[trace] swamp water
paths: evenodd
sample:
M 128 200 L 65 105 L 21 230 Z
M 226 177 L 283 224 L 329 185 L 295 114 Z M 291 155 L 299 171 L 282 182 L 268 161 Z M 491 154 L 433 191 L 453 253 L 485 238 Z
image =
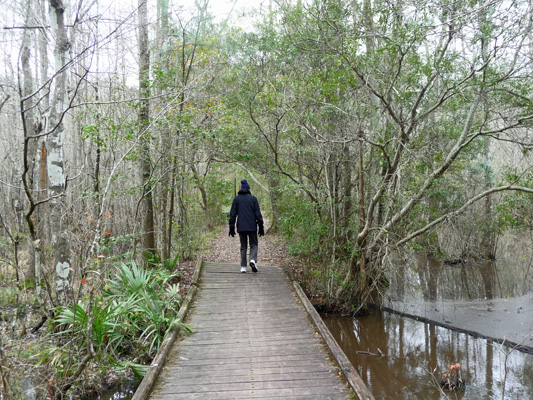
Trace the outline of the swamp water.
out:
M 420 399 L 429 400 L 446 399 L 439 391 L 439 383 L 442 372 L 446 372 L 450 364 L 460 362 L 467 384 L 465 392 L 447 393 L 451 399 L 487 400 L 501 399 L 505 381 L 505 399 L 533 399 L 533 355 L 516 351 L 502 345 L 444 328 L 385 312 L 372 311 L 370 315 L 356 318 L 332 316 L 323 316 L 324 321 L 341 347 L 371 391 L 377 399 Z
M 438 389 L 442 373 L 447 372 L 450 364 L 460 363 L 467 388 L 462 392 L 446 392 L 449 399 L 488 400 L 533 400 L 533 255 L 522 252 L 521 256 L 516 252 L 509 252 L 509 257 L 497 261 L 480 264 L 460 264 L 451 265 L 420 255 L 407 262 L 398 264 L 389 276 L 391 284 L 383 304 L 394 311 L 429 320 L 436 323 L 426 323 L 392 313 L 374 310 L 367 316 L 355 318 L 323 315 L 324 321 L 356 369 L 377 399 L 415 399 L 434 400 L 447 399 Z M 497 343 L 503 340 L 521 345 L 524 352 Z M 487 340 L 482 337 L 498 340 Z
M 107 390 L 95 395 L 87 397 L 85 400 L 131 400 L 133 397 L 138 386 L 139 386 L 140 382 L 139 380 L 134 380 L 122 385 L 123 387 L 119 390 L 115 389 L 111 389 Z
M 117 392 L 113 391 L 109 392 L 105 392 L 95 397 L 91 397 L 90 400 L 131 400 L 133 397 L 135 392 L 133 389 L 132 391 L 124 392 Z

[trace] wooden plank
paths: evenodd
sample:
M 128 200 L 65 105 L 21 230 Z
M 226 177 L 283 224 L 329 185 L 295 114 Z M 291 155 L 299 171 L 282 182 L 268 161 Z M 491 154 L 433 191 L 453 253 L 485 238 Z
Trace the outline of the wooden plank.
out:
M 182 347 L 193 346 L 209 346 L 232 345 L 246 342 L 249 340 L 241 337 L 238 333 L 234 333 L 222 336 L 220 335 L 211 335 L 207 337 L 192 338 L 186 342 L 182 344 Z M 252 340 L 253 345 L 258 346 L 271 343 L 281 343 L 289 340 L 293 342 L 293 343 L 300 340 L 305 341 L 313 340 L 308 335 L 304 335 L 301 331 L 286 331 L 281 334 L 276 332 L 276 335 L 269 336 L 267 335 L 255 335 Z
M 285 341 L 280 339 L 277 340 L 260 342 L 241 342 L 221 343 L 210 345 L 205 343 L 182 345 L 183 354 L 192 352 L 194 354 L 200 350 L 208 350 L 212 353 L 217 351 L 222 352 L 252 351 L 271 352 L 271 355 L 275 353 L 276 349 L 285 348 Z M 316 339 L 311 337 L 312 338 L 298 338 L 293 340 L 290 348 L 295 349 L 306 347 L 322 346 Z
M 230 390 L 222 391 L 215 387 L 208 392 L 196 393 L 162 393 L 158 399 L 165 400 L 227 400 L 250 399 L 293 399 L 297 398 L 302 399 L 313 399 L 320 400 L 327 399 L 336 400 L 348 398 L 344 390 L 339 389 L 337 385 L 333 386 L 307 387 L 268 389 L 236 390 Z
M 188 359 L 179 355 L 177 363 L 180 363 L 171 365 L 180 365 L 188 367 L 209 365 L 214 366 L 225 366 L 229 367 L 234 364 L 239 365 L 248 362 L 252 362 L 250 357 L 219 359 L 212 358 L 196 359 Z M 260 357 L 254 357 L 254 362 L 263 364 L 278 363 L 286 361 L 289 362 L 299 362 L 312 363 L 325 361 L 320 355 L 316 356 L 307 354 L 308 355 L 294 355 L 272 356 L 272 355 Z
M 200 394 L 190 394 L 170 395 L 163 398 L 166 400 L 228 400 L 251 399 L 249 398 L 258 399 L 271 399 L 286 400 L 290 398 L 285 395 L 273 395 L 269 393 L 259 392 L 252 395 L 245 393 L 234 394 L 228 393 L 220 394 L 222 393 Z M 335 393 L 321 394 L 309 393 L 311 394 L 302 395 L 293 393 L 289 395 L 291 400 L 339 400 L 339 395 Z
M 372 394 L 344 353 L 333 337 L 331 333 L 319 315 L 310 302 L 298 283 L 294 282 L 294 286 L 304 306 L 313 320 L 325 340 L 338 363 L 346 378 L 354 390 L 360 400 L 375 400 Z
M 293 356 L 311 356 L 323 350 L 322 346 L 315 346 L 312 348 L 279 348 L 273 351 L 267 350 L 261 350 L 249 351 L 245 349 L 237 350 L 234 351 L 230 350 L 212 351 L 200 353 L 200 348 L 198 352 L 180 352 L 180 355 L 184 358 L 194 357 L 194 360 L 227 360 L 233 358 L 245 359 L 251 357 L 261 359 L 261 357 L 284 356 L 288 357 Z
M 251 327 L 249 327 L 252 338 L 259 340 L 266 338 L 289 337 L 296 334 L 313 334 L 316 332 L 310 327 L 301 327 L 301 325 L 293 325 L 279 328 L 258 330 Z M 213 340 L 216 338 L 226 338 L 229 340 L 236 338 L 242 338 L 242 329 L 238 329 L 233 327 L 224 329 L 213 327 L 208 329 L 202 329 L 202 340 Z M 197 336 L 192 336 L 194 341 L 200 340 L 195 337 Z
M 165 369 L 165 373 L 171 374 L 182 379 L 189 377 L 193 378 L 201 376 L 205 376 L 207 370 L 210 377 L 223 376 L 228 376 L 241 375 L 249 371 L 249 367 L 243 366 L 243 364 L 225 365 L 212 365 L 195 367 L 189 366 L 170 367 Z M 277 363 L 270 364 L 269 366 L 262 365 L 254 370 L 257 375 L 280 373 L 279 374 L 301 373 L 322 372 L 330 372 L 335 370 L 330 363 L 310 363 L 306 360 L 302 362 L 285 363 L 282 367 Z
M 262 398 L 267 399 L 353 399 L 353 392 L 339 376 L 341 372 L 331 361 L 329 354 L 294 292 L 291 284 L 283 272 L 277 267 L 261 267 L 258 273 L 240 274 L 239 265 L 204 263 L 197 296 L 188 323 L 195 332 L 174 345 L 171 353 L 150 397 L 155 400 L 236 399 Z
M 172 391 L 175 386 L 178 386 L 177 390 L 185 392 L 204 392 L 206 387 L 216 385 L 221 390 L 228 390 L 236 385 L 242 390 L 247 385 L 251 385 L 256 388 L 259 382 L 266 388 L 282 387 L 285 388 L 291 386 L 299 387 L 320 384 L 336 384 L 328 370 L 301 372 L 292 370 L 291 372 L 282 373 L 259 374 L 256 370 L 247 370 L 241 374 L 234 374 L 225 376 L 209 374 L 205 375 L 185 378 L 178 374 L 165 379 L 161 376 L 162 381 L 165 385 L 165 391 Z M 290 380 L 287 380 L 287 375 L 290 373 Z
M 236 382 L 222 382 L 211 384 L 192 385 L 176 383 L 175 384 L 167 383 L 161 392 L 162 394 L 169 393 L 175 394 L 186 393 L 206 393 L 214 391 L 223 392 L 234 391 L 249 392 L 249 393 L 260 390 L 281 391 L 289 389 L 296 389 L 301 390 L 305 388 L 309 389 L 322 390 L 327 387 L 330 388 L 335 388 L 336 382 L 331 379 L 302 379 L 300 380 L 292 378 L 290 380 L 268 381 L 253 381 L 246 379 L 237 380 Z

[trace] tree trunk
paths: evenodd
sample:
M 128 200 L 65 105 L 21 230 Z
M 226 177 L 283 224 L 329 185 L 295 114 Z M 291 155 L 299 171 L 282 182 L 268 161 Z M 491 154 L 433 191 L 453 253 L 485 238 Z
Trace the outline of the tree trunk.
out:
M 45 31 L 39 30 L 38 34 L 39 52 L 39 64 L 40 76 L 37 81 L 39 86 L 46 85 L 41 90 L 40 109 L 45 110 L 49 110 L 50 100 L 50 84 L 47 85 L 49 64 L 48 45 L 49 39 Z M 37 145 L 40 156 L 39 160 L 40 168 L 36 185 L 39 195 L 37 196 L 39 201 L 43 201 L 48 197 L 47 186 L 47 163 L 46 156 L 47 151 L 45 138 L 40 138 Z M 50 222 L 48 216 L 48 207 L 47 203 L 42 203 L 35 209 L 35 219 L 40 239 L 44 241 L 49 241 L 51 237 L 50 230 Z M 38 115 L 38 124 L 40 133 L 49 131 L 49 122 L 47 118 L 42 118 Z M 45 2 L 39 2 L 39 6 L 41 15 L 40 17 L 43 21 L 47 20 L 46 15 Z
M 365 205 L 364 194 L 365 196 L 364 181 L 364 156 L 363 133 L 361 130 L 359 133 L 360 142 L 359 140 L 359 231 L 360 233 L 366 224 Z M 358 244 L 361 249 L 361 252 L 359 264 L 359 284 L 360 304 L 364 304 L 364 297 L 366 296 L 367 278 L 366 264 L 367 259 L 366 238 L 364 238 Z
M 268 233 L 276 233 L 279 227 L 279 220 L 281 213 L 281 208 L 280 204 L 281 198 L 281 194 L 279 180 L 279 175 L 276 173 L 267 173 L 266 178 L 268 183 L 270 196 L 270 200 L 272 211 L 272 218 Z
M 196 166 L 193 161 L 191 165 L 191 169 L 201 195 L 202 203 L 201 201 L 201 206 L 204 213 L 205 221 L 207 229 L 210 230 L 212 229 L 211 219 L 209 213 L 209 207 L 207 194 L 204 183 L 199 174 Z
M 349 145 L 345 145 L 342 154 L 343 158 L 342 162 L 343 170 L 342 176 L 343 182 L 343 193 L 344 198 L 342 214 L 342 225 L 345 230 L 349 228 L 351 215 L 353 206 L 352 201 L 352 191 L 353 187 L 352 178 L 352 168 L 353 162 L 351 157 Z
M 337 191 L 337 185 L 336 187 L 337 175 L 336 171 L 337 163 L 336 154 L 329 154 L 325 162 L 325 170 L 326 186 L 328 191 L 329 201 L 329 216 L 332 234 L 331 241 L 332 246 L 331 251 L 331 257 L 330 261 L 332 265 L 336 263 L 337 241 Z
M 162 259 L 170 259 L 170 248 L 168 234 L 172 232 L 166 229 L 170 223 L 170 218 L 171 212 L 169 208 L 169 194 L 172 169 L 162 171 L 161 184 L 159 220 L 161 229 Z M 158 32 L 158 41 L 161 46 L 158 55 L 158 60 L 165 83 L 168 75 L 168 50 L 169 46 L 168 42 L 169 34 L 168 20 L 169 6 L 168 0 L 158 0 L 158 21 L 160 21 Z M 167 165 L 171 165 L 173 157 L 172 150 L 172 134 L 170 126 L 163 126 L 160 138 L 160 148 L 163 153 L 162 158 L 168 161 L 162 164 L 164 169 Z M 160 93 L 163 90 L 159 89 Z
M 63 119 L 67 101 L 67 76 L 64 68 L 66 64 L 66 55 L 70 45 L 67 39 L 64 17 L 64 8 L 62 0 L 50 0 L 52 25 L 55 38 L 55 46 L 54 53 L 56 74 L 50 111 L 50 121 L 51 131 L 47 138 L 47 149 L 48 194 L 52 199 L 49 204 L 49 216 L 51 229 L 52 245 L 54 249 L 55 280 L 57 293 L 57 300 L 59 304 L 67 304 L 68 297 L 71 291 L 72 271 L 70 256 L 70 247 L 68 239 L 67 226 L 64 226 L 63 218 L 63 204 L 60 198 L 65 194 L 66 184 L 63 150 L 64 134 L 64 124 Z
M 140 66 L 139 71 L 139 87 L 140 105 L 138 114 L 140 142 L 141 146 L 140 151 L 140 169 L 142 180 L 142 185 L 141 214 L 142 222 L 141 243 L 144 256 L 156 253 L 156 246 L 154 222 L 153 197 L 152 193 L 150 151 L 149 116 L 149 101 L 150 93 L 149 76 L 150 54 L 148 39 L 148 13 L 147 0 L 139 0 L 139 62 Z
M 176 190 L 175 185 L 176 177 L 177 159 L 178 158 L 174 157 L 173 166 L 171 173 L 172 174 L 170 190 L 170 195 L 168 215 L 168 226 L 167 230 L 168 232 L 166 236 L 167 240 L 164 244 L 165 252 L 164 254 L 168 255 L 167 258 L 170 258 L 172 247 L 172 242 L 173 222 L 175 206 L 175 196 Z
M 23 83 L 22 88 L 23 92 L 22 94 L 23 100 L 21 104 L 22 110 L 21 109 L 24 126 L 25 140 L 24 180 L 28 190 L 32 193 L 32 197 L 29 203 L 34 203 L 33 194 L 36 188 L 35 176 L 37 152 L 37 139 L 30 138 L 36 134 L 36 121 L 34 103 L 35 105 L 33 94 L 35 86 L 30 64 L 32 34 L 31 30 L 24 30 L 23 35 L 21 53 L 20 59 L 22 68 Z M 27 279 L 34 279 L 36 274 L 35 269 L 35 254 L 32 253 L 30 262 L 27 273 Z M 32 241 L 37 240 L 36 230 L 30 228 L 30 232 Z M 27 14 L 27 25 L 30 18 L 31 10 L 28 5 Z M 29 206 L 33 209 L 33 204 Z M 34 226 L 38 225 L 36 222 Z

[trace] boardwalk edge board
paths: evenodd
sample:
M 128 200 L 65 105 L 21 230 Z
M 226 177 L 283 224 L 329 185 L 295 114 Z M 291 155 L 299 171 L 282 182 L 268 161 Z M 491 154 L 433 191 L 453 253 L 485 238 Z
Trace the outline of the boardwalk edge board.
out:
M 136 391 L 132 399 L 133 400 L 145 400 L 149 398 L 153 387 L 157 378 L 162 370 L 167 356 L 169 353 L 178 335 L 180 329 L 178 323 L 184 320 L 189 310 L 198 289 L 197 288 L 200 275 L 203 264 L 202 258 L 200 258 L 197 263 L 189 291 L 181 306 L 173 325 L 167 334 L 151 364 L 147 372 Z
M 293 285 L 303 305 L 316 326 L 331 352 L 337 362 L 345 377 L 357 396 L 358 400 L 376 400 L 336 341 L 331 333 L 309 300 L 298 282 L 294 281 Z

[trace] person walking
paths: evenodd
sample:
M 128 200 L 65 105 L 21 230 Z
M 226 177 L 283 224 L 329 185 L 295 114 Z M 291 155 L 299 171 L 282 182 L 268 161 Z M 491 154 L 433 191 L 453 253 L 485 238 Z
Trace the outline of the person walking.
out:
M 240 239 L 241 273 L 246 273 L 247 269 L 247 258 L 248 242 L 250 247 L 249 264 L 253 272 L 258 272 L 257 264 L 258 244 L 258 236 L 264 236 L 264 223 L 257 198 L 251 194 L 249 183 L 243 178 L 238 195 L 234 198 L 230 212 L 229 221 L 229 236 L 235 237 L 235 221 L 237 226 L 237 230 Z

